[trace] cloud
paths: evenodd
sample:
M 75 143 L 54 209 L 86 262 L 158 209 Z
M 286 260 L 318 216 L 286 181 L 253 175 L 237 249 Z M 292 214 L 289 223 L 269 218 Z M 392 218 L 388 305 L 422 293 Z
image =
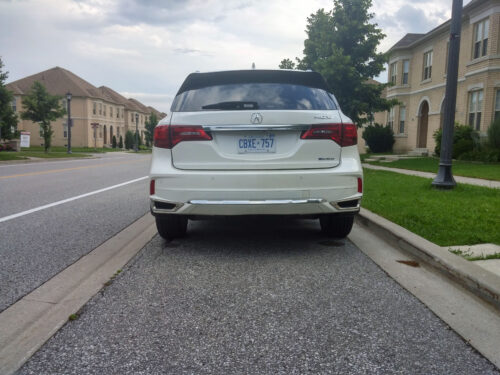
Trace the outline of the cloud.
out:
M 9 82 L 56 66 L 62 66 L 97 86 L 106 85 L 120 92 L 129 93 L 143 102 L 167 112 L 171 99 L 186 76 L 193 71 L 208 71 L 250 68 L 253 62 L 260 68 L 277 68 L 282 58 L 302 57 L 307 17 L 321 8 L 329 10 L 334 6 L 331 0 L 136 0 L 42 0 L 0 1 L 0 40 L 2 59 L 10 73 Z M 408 32 L 427 32 L 450 17 L 450 0 L 378 0 L 373 3 L 374 19 L 388 36 L 378 48 L 385 52 Z

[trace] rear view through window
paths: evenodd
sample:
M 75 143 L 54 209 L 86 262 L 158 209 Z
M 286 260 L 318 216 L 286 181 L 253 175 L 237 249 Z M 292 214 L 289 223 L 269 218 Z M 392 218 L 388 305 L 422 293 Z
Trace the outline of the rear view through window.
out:
M 243 84 L 229 84 L 204 87 L 183 92 L 177 95 L 172 105 L 172 112 L 187 112 L 217 110 L 330 110 L 337 109 L 332 95 L 322 89 L 300 85 L 283 83 L 245 83 Z

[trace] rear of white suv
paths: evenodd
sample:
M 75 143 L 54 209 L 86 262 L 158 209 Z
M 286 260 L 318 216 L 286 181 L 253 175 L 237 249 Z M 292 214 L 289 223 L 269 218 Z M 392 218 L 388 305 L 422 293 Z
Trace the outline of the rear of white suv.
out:
M 193 73 L 187 77 L 176 96 L 169 115 L 155 127 L 150 188 L 151 211 L 155 216 L 159 235 L 168 239 L 183 236 L 186 232 L 188 220 L 221 215 L 295 215 L 310 218 L 319 218 L 322 230 L 333 237 L 346 237 L 352 227 L 354 214 L 358 212 L 362 195 L 362 170 L 357 149 L 357 127 L 342 113 L 320 74 L 313 72 L 278 70 L 246 70 L 206 73 Z

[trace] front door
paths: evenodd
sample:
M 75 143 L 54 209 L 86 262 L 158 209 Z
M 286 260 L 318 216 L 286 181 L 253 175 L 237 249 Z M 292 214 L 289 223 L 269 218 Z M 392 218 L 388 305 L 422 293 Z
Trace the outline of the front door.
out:
M 417 148 L 426 148 L 427 146 L 428 121 L 429 106 L 427 101 L 424 101 L 421 106 L 419 124 L 419 129 L 417 143 Z

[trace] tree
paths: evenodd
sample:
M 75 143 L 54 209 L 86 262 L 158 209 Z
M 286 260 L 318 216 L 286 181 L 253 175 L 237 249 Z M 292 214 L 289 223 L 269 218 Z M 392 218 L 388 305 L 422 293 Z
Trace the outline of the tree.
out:
M 128 149 L 132 149 L 134 145 L 135 140 L 134 138 L 134 134 L 131 132 L 133 131 L 128 130 L 125 135 L 125 148 Z
M 119 138 L 118 148 L 123 149 L 123 138 L 121 134 Z
M 293 61 L 287 58 L 282 60 L 279 66 L 280 69 L 295 69 L 296 65 Z
M 18 135 L 17 132 L 17 126 L 18 120 L 17 116 L 12 107 L 12 103 L 14 98 L 12 92 L 7 89 L 5 85 L 5 82 L 8 77 L 8 72 L 1 72 L 4 65 L 0 58 L 0 139 L 8 140 L 14 138 Z
M 116 148 L 117 146 L 117 140 L 115 135 L 113 135 L 112 142 L 112 148 Z
M 366 114 L 379 111 L 384 111 L 397 104 L 397 100 L 387 100 L 381 97 L 382 91 L 387 85 L 377 83 L 369 80 L 379 75 L 384 69 L 384 65 L 387 61 L 387 54 L 377 53 L 376 49 L 380 42 L 385 36 L 375 23 L 370 23 L 374 15 L 368 11 L 372 4 L 372 0 L 334 0 L 334 9 L 328 13 L 321 9 L 307 19 L 308 23 L 306 28 L 307 38 L 304 42 L 303 58 L 298 60 L 297 66 L 289 58 L 281 61 L 280 67 L 295 67 L 302 70 L 311 69 L 322 74 L 329 86 L 333 91 L 343 111 L 359 126 L 367 121 Z
M 29 93 L 23 98 L 22 103 L 24 110 L 21 114 L 22 119 L 29 120 L 39 124 L 42 135 L 44 139 L 44 148 L 46 153 L 49 153 L 53 131 L 51 124 L 54 121 L 62 117 L 66 114 L 66 110 L 60 104 L 61 97 L 56 95 L 52 95 L 48 93 L 43 85 L 39 82 L 35 81 Z
M 158 119 L 155 113 L 151 113 L 148 120 L 145 123 L 145 129 L 146 127 L 145 135 L 145 139 L 147 147 L 150 147 L 153 143 L 154 129 L 158 123 Z

